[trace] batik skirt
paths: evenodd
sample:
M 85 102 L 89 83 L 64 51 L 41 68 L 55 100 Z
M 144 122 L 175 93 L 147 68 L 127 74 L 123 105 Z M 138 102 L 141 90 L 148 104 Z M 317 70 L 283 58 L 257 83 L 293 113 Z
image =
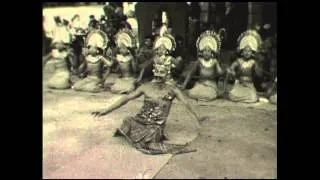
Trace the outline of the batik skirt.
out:
M 144 153 L 153 155 L 158 154 L 176 154 L 192 152 L 196 150 L 187 150 L 186 148 L 187 144 L 181 145 L 164 143 L 161 139 L 163 135 L 163 130 L 164 126 L 159 125 L 155 123 L 144 123 L 143 119 L 139 117 L 128 117 L 124 119 L 122 126 L 116 131 L 115 137 L 121 135 L 125 137 L 136 149 Z
M 237 81 L 234 86 L 233 88 L 229 93 L 229 99 L 232 101 L 237 102 L 250 103 L 254 103 L 258 101 L 258 98 L 256 90 L 253 83 L 246 82 L 244 83 L 240 83 Z

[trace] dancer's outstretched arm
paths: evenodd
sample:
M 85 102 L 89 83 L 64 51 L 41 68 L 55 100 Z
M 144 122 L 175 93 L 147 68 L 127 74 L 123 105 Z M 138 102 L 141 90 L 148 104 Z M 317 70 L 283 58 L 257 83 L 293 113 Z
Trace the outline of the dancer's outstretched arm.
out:
M 118 97 L 116 98 L 118 99 L 112 99 L 110 103 L 105 110 L 92 112 L 91 114 L 95 116 L 103 116 L 122 106 L 129 102 L 129 101 L 139 97 L 143 94 L 143 92 L 142 90 L 138 88 L 138 89 L 127 95 L 122 95 Z

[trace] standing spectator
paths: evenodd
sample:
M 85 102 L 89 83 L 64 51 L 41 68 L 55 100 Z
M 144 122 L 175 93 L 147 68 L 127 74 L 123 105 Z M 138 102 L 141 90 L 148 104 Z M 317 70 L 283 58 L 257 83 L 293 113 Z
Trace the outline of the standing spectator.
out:
M 100 24 L 102 24 L 106 23 L 107 20 L 105 15 L 101 15 L 100 20 L 99 18 Z
M 222 16 L 221 28 L 225 28 L 226 30 L 226 35 L 224 43 L 223 41 L 224 49 L 230 50 L 234 50 L 237 46 L 237 39 L 239 35 L 247 29 L 247 13 L 249 13 L 245 11 L 245 8 L 247 8 L 247 4 L 245 3 L 236 3 L 226 2 L 225 5 L 225 10 Z
M 65 19 L 63 19 L 63 24 L 62 22 L 63 26 L 64 26 L 68 28 L 69 30 L 69 21 Z
M 199 3 L 201 11 L 200 16 L 200 31 L 203 32 L 208 29 L 209 19 L 209 2 L 201 2 Z
M 81 28 L 81 25 L 80 18 L 79 14 L 75 14 L 71 20 L 70 27 L 71 25 L 71 28 L 75 30 L 76 32 L 76 30 Z
M 90 20 L 88 26 L 89 27 L 89 31 L 91 31 L 91 29 L 98 29 L 99 22 L 100 21 L 96 20 L 94 15 L 91 15 L 89 16 Z
M 56 26 L 60 26 L 62 24 L 62 20 L 61 20 L 60 16 L 55 16 L 54 19 Z

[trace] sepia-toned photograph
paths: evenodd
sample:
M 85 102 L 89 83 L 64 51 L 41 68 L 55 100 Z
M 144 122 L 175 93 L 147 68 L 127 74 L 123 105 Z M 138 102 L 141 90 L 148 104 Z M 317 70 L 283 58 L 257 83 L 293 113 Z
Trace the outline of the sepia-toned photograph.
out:
M 43 179 L 277 179 L 277 2 L 42 2 L 42 40 L 43 142 Z

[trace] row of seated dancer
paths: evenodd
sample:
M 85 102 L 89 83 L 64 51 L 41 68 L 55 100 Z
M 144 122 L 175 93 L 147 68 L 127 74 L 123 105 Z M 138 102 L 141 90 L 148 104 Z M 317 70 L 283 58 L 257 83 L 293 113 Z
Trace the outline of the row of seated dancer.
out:
M 54 63 L 55 71 L 50 79 L 48 83 L 48 87 L 54 89 L 67 89 L 71 88 L 76 91 L 85 91 L 95 93 L 107 90 L 117 94 L 126 94 L 131 92 L 144 82 L 148 81 L 152 76 L 153 65 L 170 66 L 170 76 L 167 77 L 167 82 L 177 85 L 181 89 L 191 98 L 203 101 L 211 101 L 221 96 L 217 83 L 219 78 L 224 78 L 226 83 L 230 78 L 235 79 L 234 85 L 230 91 L 226 91 L 226 84 L 225 82 L 223 94 L 230 100 L 235 102 L 254 103 L 259 101 L 256 89 L 253 83 L 253 76 L 262 76 L 262 70 L 256 59 L 256 55 L 260 50 L 262 44 L 260 35 L 254 30 L 248 30 L 241 34 L 238 39 L 237 57 L 230 66 L 226 68 L 222 68 L 219 58 L 221 47 L 221 39 L 219 34 L 213 31 L 205 31 L 197 39 L 196 46 L 198 54 L 196 60 L 188 62 L 187 57 L 183 56 L 187 52 L 180 52 L 175 56 L 177 45 L 176 39 L 167 32 L 157 37 L 153 43 L 151 38 L 146 38 L 144 44 L 141 48 L 137 48 L 137 38 L 131 29 L 124 28 L 119 31 L 114 38 L 115 48 L 111 48 L 110 44 L 110 40 L 104 32 L 98 29 L 93 31 L 88 34 L 85 40 L 84 51 L 80 58 L 78 66 L 72 65 L 74 56 L 72 48 L 70 48 L 71 37 L 66 31 L 64 35 L 60 32 L 58 36 L 53 38 L 52 44 L 51 59 Z M 268 92 L 268 97 L 271 103 L 277 104 L 276 77 Z M 71 76 L 73 72 L 79 77 L 79 81 L 71 82 Z M 178 48 L 181 41 L 182 40 L 178 40 Z

